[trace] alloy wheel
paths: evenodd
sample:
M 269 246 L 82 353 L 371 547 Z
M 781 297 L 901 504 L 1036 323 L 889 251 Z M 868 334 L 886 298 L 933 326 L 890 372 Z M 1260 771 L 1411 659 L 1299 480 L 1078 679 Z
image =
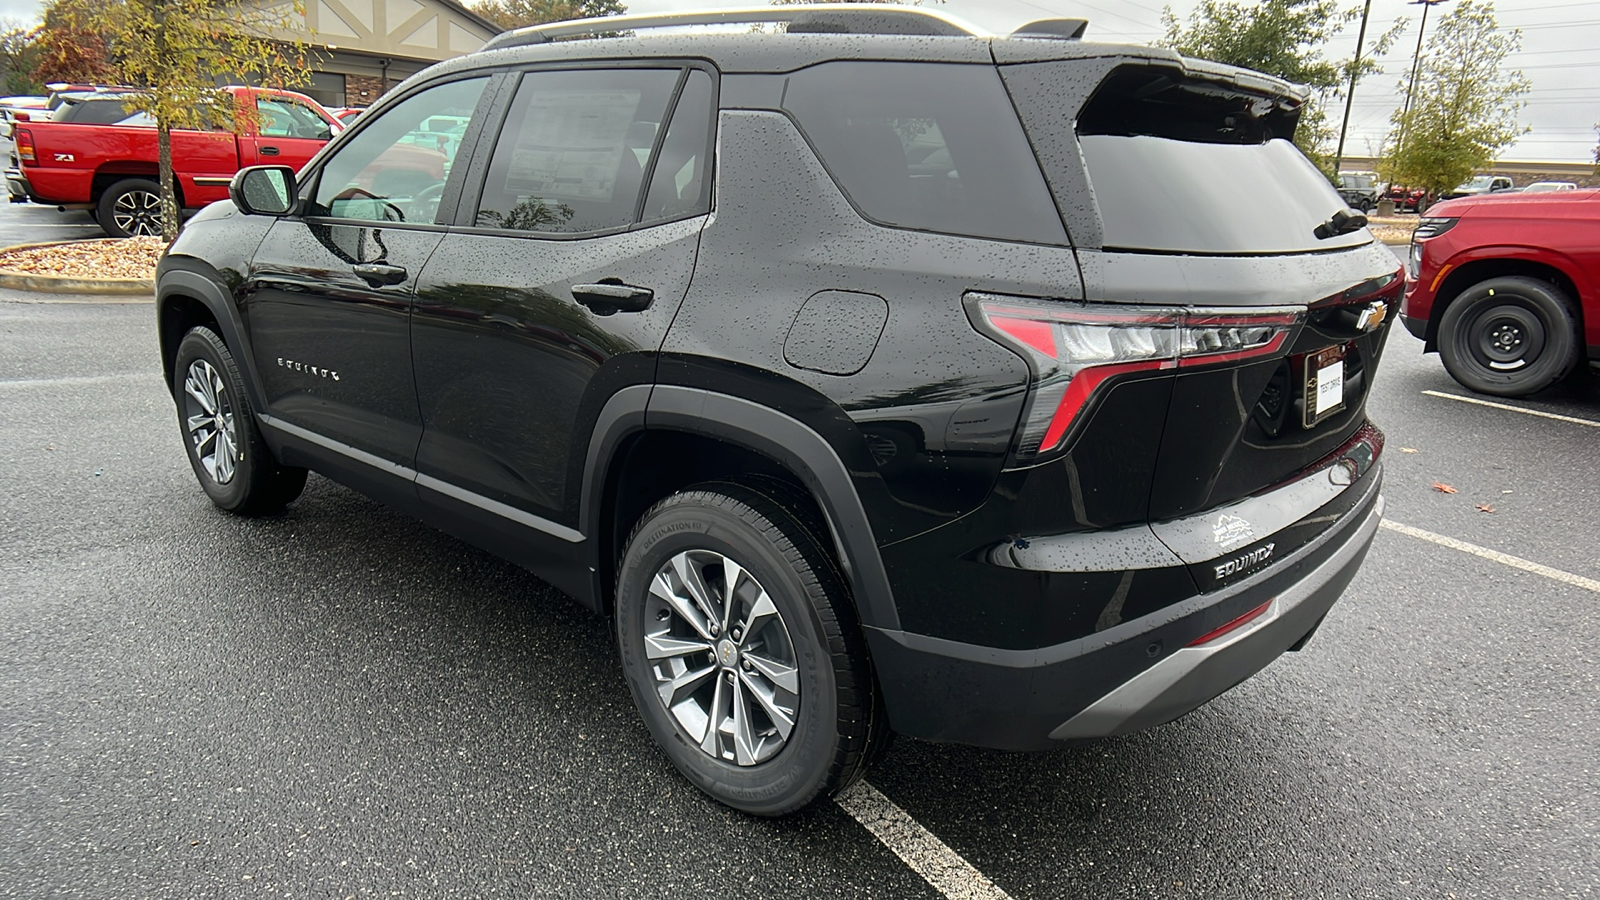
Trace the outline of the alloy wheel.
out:
M 673 555 L 652 578 L 645 608 L 644 647 L 658 698 L 679 729 L 709 757 L 746 767 L 767 761 L 782 749 L 794 729 L 800 702 L 799 674 L 790 633 L 773 600 L 752 574 L 731 558 L 710 550 L 690 550 Z
M 143 190 L 129 190 L 116 198 L 113 204 L 112 215 L 115 227 L 133 236 L 159 236 L 162 232 L 161 200 L 159 194 Z
M 236 474 L 239 458 L 238 442 L 233 408 L 221 375 L 210 363 L 203 359 L 196 359 L 189 365 L 184 382 L 185 402 L 185 429 L 196 457 L 212 480 L 219 485 L 228 484 Z

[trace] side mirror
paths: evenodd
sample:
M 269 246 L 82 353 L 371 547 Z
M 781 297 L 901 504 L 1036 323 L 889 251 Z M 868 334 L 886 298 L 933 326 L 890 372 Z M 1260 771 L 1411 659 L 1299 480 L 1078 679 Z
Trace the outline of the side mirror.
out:
M 266 165 L 246 168 L 236 173 L 229 185 L 229 196 L 241 212 L 253 215 L 284 216 L 293 209 L 296 199 L 296 182 L 294 170 L 288 166 Z

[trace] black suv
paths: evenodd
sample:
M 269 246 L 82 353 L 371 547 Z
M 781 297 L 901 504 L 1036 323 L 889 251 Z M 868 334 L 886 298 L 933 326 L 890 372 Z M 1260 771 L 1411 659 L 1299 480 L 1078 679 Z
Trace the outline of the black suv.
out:
M 158 267 L 161 351 L 195 474 L 216 505 L 241 514 L 270 513 L 297 497 L 311 468 L 521 564 L 613 621 L 623 669 L 648 728 L 685 776 L 727 805 L 777 815 L 852 782 L 892 732 L 995 748 L 1036 749 L 1153 726 L 1184 715 L 1307 640 L 1358 568 L 1380 521 L 1380 437 L 1363 411 L 1401 283 L 1397 263 L 1290 142 L 1303 96 L 1281 81 L 1144 47 L 1082 43 L 1082 21 L 1043 21 L 1007 37 L 978 36 L 936 11 L 782 7 L 736 17 L 786 24 L 784 33 L 660 33 L 651 27 L 728 21 L 733 12 L 621 18 L 520 29 L 409 79 L 299 171 L 264 166 L 239 173 L 231 196 L 196 215 Z

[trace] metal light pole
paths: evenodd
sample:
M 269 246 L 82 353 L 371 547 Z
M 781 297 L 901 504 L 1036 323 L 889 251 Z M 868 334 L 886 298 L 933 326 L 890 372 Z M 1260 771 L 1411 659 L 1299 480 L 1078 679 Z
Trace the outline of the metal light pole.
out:
M 1422 5 L 1424 10 L 1419 28 L 1419 34 L 1415 51 L 1412 70 L 1410 74 L 1408 87 L 1402 110 L 1402 116 L 1396 143 L 1397 149 L 1404 138 L 1409 110 L 1414 92 L 1419 69 L 1420 57 L 1429 9 L 1433 6 L 1449 0 L 1410 0 L 1410 5 Z
M 1365 33 L 1370 12 L 1371 0 L 1366 0 L 1364 5 L 1356 50 L 1350 73 L 1350 85 L 1347 95 L 1347 100 L 1339 135 L 1334 164 L 1335 175 L 1340 168 L 1357 80 L 1358 78 Z

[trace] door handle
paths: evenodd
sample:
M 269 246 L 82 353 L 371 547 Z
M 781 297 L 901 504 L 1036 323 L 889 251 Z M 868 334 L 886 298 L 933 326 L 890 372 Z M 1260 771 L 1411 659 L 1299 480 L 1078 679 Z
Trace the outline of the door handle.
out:
M 407 270 L 403 267 L 382 263 L 359 263 L 352 267 L 354 273 L 375 287 L 403 283 L 407 278 Z
M 280 151 L 278 147 L 274 146 L 261 146 L 257 148 L 260 155 L 269 156 L 274 156 L 279 155 Z
M 653 293 L 651 289 L 624 284 L 615 279 L 608 279 L 600 283 L 572 285 L 571 292 L 576 301 L 583 304 L 599 315 L 609 315 L 619 311 L 636 312 L 646 310 L 653 301 Z

